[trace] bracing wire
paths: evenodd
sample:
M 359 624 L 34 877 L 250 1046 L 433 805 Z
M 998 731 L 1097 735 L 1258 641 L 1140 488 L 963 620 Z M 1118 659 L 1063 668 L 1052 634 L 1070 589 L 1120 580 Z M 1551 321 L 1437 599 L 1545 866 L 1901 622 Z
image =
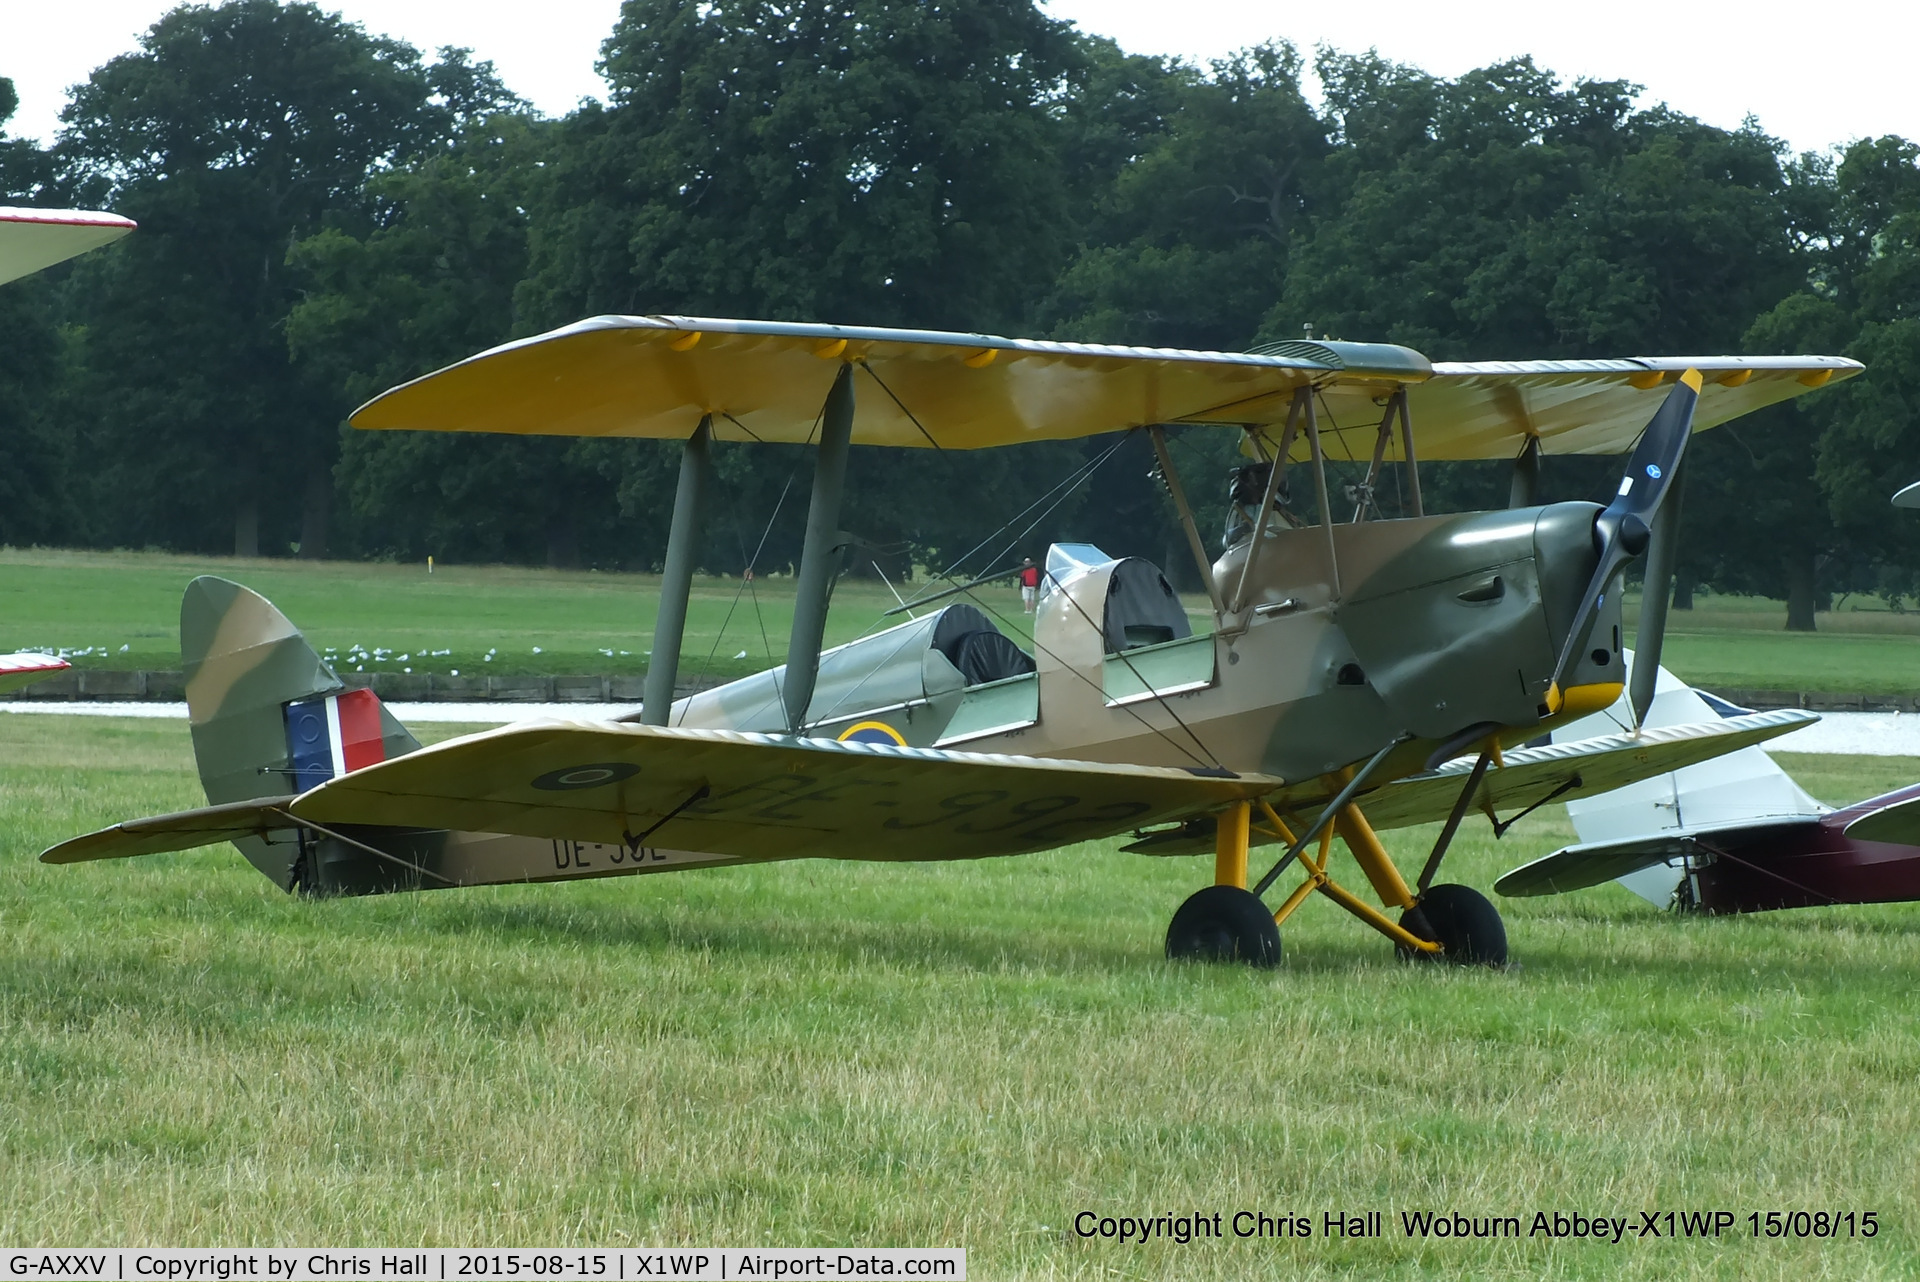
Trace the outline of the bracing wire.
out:
M 1189 737 L 1213 765 L 1218 766 L 1222 764 L 1217 757 L 1136 667 L 1122 650 L 1115 654 L 1159 705 Z M 1096 622 L 1076 598 L 1055 579 L 1056 590 L 1061 591 L 1067 601 L 1090 627 L 1101 634 L 1104 645 L 1104 634 L 1100 624 Z
M 749 588 L 752 582 L 752 572 L 783 506 L 794 480 L 794 474 L 790 472 L 785 485 L 754 552 L 743 573 L 741 586 L 737 590 L 706 658 L 694 682 L 696 688 L 703 683 L 740 600 L 741 594 Z
M 858 363 L 874 380 L 920 432 L 927 442 L 937 450 L 944 452 L 944 448 L 905 404 L 879 376 L 866 361 L 862 360 Z
M 933 581 L 952 576 L 962 564 L 981 548 L 996 539 L 1017 521 L 1032 512 L 1035 507 L 1049 496 L 1057 494 L 1056 498 L 1018 534 L 1007 547 L 1015 546 L 1043 521 L 1063 502 L 1075 492 L 1079 485 L 1090 479 L 1094 472 L 1124 444 L 1127 437 L 1123 439 L 1089 462 L 1083 464 L 1070 473 L 1066 481 L 1058 484 L 1016 516 L 956 561 Z M 868 680 L 884 666 L 885 659 L 850 689 L 844 692 L 835 707 L 841 706 L 864 686 Z M 1012 622 L 996 611 L 990 611 L 1003 622 L 1018 635 L 1018 629 Z M 977 603 L 980 599 L 969 590 L 960 594 L 964 597 L 972 599 Z M 903 601 L 901 605 L 910 606 L 923 598 L 917 598 L 913 601 Z M 889 660 L 900 652 L 900 647 L 896 647 L 894 651 L 887 656 Z M 882 620 L 875 620 L 875 625 L 869 625 L 869 631 L 876 625 Z M 903 639 L 901 646 L 907 645 L 907 640 Z
M 982 549 L 995 541 L 1007 530 L 1050 499 L 1055 501 L 1016 538 L 1015 542 L 1033 529 L 1075 489 L 1103 464 L 1131 437 L 1129 433 L 1096 457 L 1084 461 L 1053 487 L 1031 502 L 1028 506 L 960 556 L 951 561 L 946 569 L 937 574 L 929 581 L 929 585 L 950 579 Z M 916 604 L 923 598 L 915 598 L 906 604 Z
M 721 411 L 721 416 L 738 427 L 757 443 L 767 443 L 730 412 Z
M 1220 763 L 1191 730 L 1182 723 L 1182 726 L 1206 755 L 1201 756 L 1144 717 L 1129 703 L 1120 707 L 1151 733 L 1164 740 L 1176 751 L 1204 766 L 1219 767 Z M 1034 644 L 1036 649 L 1059 664 L 1083 683 L 1104 697 L 1104 691 L 1100 685 L 1042 643 L 1035 637 Z M 983 611 L 993 616 L 1009 628 L 1017 627 L 1000 610 L 969 591 L 966 596 L 973 598 Z M 1156 700 L 1165 708 L 1165 701 L 1156 694 Z

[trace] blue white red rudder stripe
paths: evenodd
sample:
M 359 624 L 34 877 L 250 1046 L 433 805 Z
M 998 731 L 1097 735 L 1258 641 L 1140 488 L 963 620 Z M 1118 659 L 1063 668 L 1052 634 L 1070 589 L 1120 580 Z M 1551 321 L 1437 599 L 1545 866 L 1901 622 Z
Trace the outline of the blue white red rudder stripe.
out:
M 339 694 L 289 703 L 284 707 L 290 760 L 296 792 L 304 792 L 328 780 L 386 759 L 380 700 L 369 688 L 347 690 Z

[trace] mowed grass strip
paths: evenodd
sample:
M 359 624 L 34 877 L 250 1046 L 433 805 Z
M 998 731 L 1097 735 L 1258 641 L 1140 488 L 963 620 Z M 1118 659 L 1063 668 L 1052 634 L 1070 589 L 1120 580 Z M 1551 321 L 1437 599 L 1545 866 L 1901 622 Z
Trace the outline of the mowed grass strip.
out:
M 1907 1277 L 1915 1271 L 1917 1023 L 1910 985 L 1920 959 L 1914 907 L 1846 908 L 1708 921 L 1671 919 L 1614 887 L 1562 898 L 1503 902 L 1519 967 L 1505 973 L 1408 967 L 1327 902 L 1310 903 L 1289 924 L 1279 973 L 1165 963 L 1159 947 L 1171 909 L 1209 876 L 1207 860 L 1122 856 L 1105 843 L 980 864 L 896 866 L 813 861 L 673 876 L 317 902 L 283 896 L 228 848 L 108 864 L 50 868 L 32 858 L 44 844 L 120 818 L 199 803 L 183 724 L 5 715 L 0 717 L 0 1239 L 10 1243 L 595 1244 L 959 1244 L 976 1278 L 1519 1277 Z M 1883 1228 L 1872 1242 L 1408 1241 L 1398 1213 L 1426 1209 L 1475 1215 L 1706 1209 L 1878 1211 Z M 1066 1231 L 1080 1209 L 1115 1215 L 1249 1210 L 1310 1215 L 1314 1239 L 1114 1246 Z M 1446 876 L 1477 885 L 1571 837 L 1557 806 L 1493 844 L 1480 829 L 1459 842 Z M 1920 760 L 1789 758 L 1815 794 L 1839 801 L 1920 777 Z M 1317 1236 L 1323 1212 L 1386 1212 L 1385 1239 L 1341 1242 Z M 1413 863 L 1428 831 L 1394 839 Z
M 659 576 L 494 566 L 437 566 L 431 576 L 424 565 L 190 557 L 164 553 L 82 552 L 0 549 L 0 652 L 36 648 L 95 651 L 72 659 L 80 666 L 138 669 L 179 668 L 179 598 L 193 576 L 212 573 L 245 584 L 272 600 L 319 649 L 382 651 L 363 670 L 413 673 L 634 675 L 646 671 L 659 600 Z M 680 676 L 738 677 L 785 661 L 795 588 L 791 577 L 758 577 L 750 585 L 737 578 L 696 578 L 682 653 Z M 825 641 L 831 646 L 906 619 L 881 617 L 898 602 L 887 586 L 869 579 L 847 578 L 837 583 Z M 981 588 L 981 598 L 1004 615 L 1003 627 L 1025 640 L 1017 587 Z
M 1892 613 L 1870 600 L 1817 616 L 1818 632 L 1785 632 L 1783 605 L 1762 598 L 1701 597 L 1695 610 L 1670 612 L 1662 664 L 1692 684 L 1707 689 L 1754 689 L 1882 695 L 1920 694 L 1920 613 Z M 1630 598 L 1626 611 L 1630 637 L 1637 624 L 1638 604 Z

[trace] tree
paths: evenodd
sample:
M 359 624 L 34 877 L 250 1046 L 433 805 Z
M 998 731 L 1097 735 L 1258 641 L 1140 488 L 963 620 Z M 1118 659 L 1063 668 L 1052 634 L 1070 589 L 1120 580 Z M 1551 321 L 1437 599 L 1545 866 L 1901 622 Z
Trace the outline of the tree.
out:
M 451 53 L 429 69 L 410 46 L 378 37 L 308 4 L 232 0 L 216 7 L 181 6 L 165 15 L 142 37 L 138 51 L 110 60 L 79 87 L 64 114 L 60 149 L 79 180 L 141 224 L 89 301 L 86 354 L 90 456 L 105 460 L 94 497 L 114 541 L 212 547 L 225 523 L 237 555 L 298 542 L 305 556 L 324 552 L 340 401 L 301 382 L 290 364 L 283 324 L 298 295 L 286 258 L 289 246 L 329 225 L 352 225 L 368 218 L 368 176 L 442 145 L 475 102 L 504 96 L 488 70 Z
M 1911 594 L 1920 583 L 1920 528 L 1904 514 L 1887 511 L 1886 498 L 1920 476 L 1920 284 L 1920 144 L 1892 137 L 1859 141 L 1846 151 L 1834 175 L 1831 212 L 1818 243 L 1818 267 L 1805 291 L 1784 303 L 1767 322 L 1864 362 L 1865 374 L 1797 405 L 1795 427 L 1802 439 L 1817 437 L 1815 473 L 1824 517 L 1869 559 L 1881 562 L 1875 585 L 1893 594 Z
M 1634 85 L 1561 80 L 1522 58 L 1447 80 L 1370 55 L 1317 54 L 1325 106 L 1307 101 L 1294 49 L 1265 45 L 1204 68 L 1131 55 L 1049 18 L 1033 0 L 629 0 L 602 51 L 611 102 L 541 122 L 481 65 L 450 49 L 433 62 L 307 5 L 236 0 L 174 11 L 82 87 L 68 113 L 60 163 L 27 144 L 0 142 L 0 175 L 16 190 L 112 203 L 143 222 L 138 237 L 12 294 L 36 392 L 0 368 L 0 414 L 36 406 L 43 476 L 5 519 L 59 537 L 190 547 L 236 546 L 644 566 L 659 563 L 679 460 L 674 442 L 580 442 L 342 432 L 341 416 L 370 394 L 486 347 L 601 311 L 712 314 L 1006 332 L 1139 344 L 1238 349 L 1302 333 L 1404 342 L 1438 359 L 1843 348 L 1870 360 L 1870 377 L 1700 438 L 1691 457 L 1681 581 L 1790 595 L 1797 626 L 1835 586 L 1916 587 L 1889 567 L 1920 565 L 1920 535 L 1858 499 L 1920 474 L 1909 389 L 1920 366 L 1915 148 L 1894 138 L 1858 145 L 1840 162 L 1790 160 L 1755 124 L 1723 131 L 1662 108 L 1636 109 Z M 980 452 L 855 450 L 847 510 L 855 571 L 945 565 L 1026 508 L 1042 514 L 1015 556 L 1066 534 L 1185 569 L 1185 549 L 1145 440 L 1136 435 L 1064 501 L 1048 487 L 1113 444 L 1105 439 Z M 722 446 L 704 561 L 712 569 L 796 559 L 810 457 L 803 449 Z M 1204 428 L 1173 434 L 1175 458 L 1210 539 L 1237 435 Z M 1504 503 L 1506 466 L 1430 465 L 1424 487 L 1435 510 Z M 1552 459 L 1545 497 L 1607 497 L 1617 460 Z M 889 394 L 862 375 L 862 401 Z
M 287 338 L 299 375 L 316 393 L 350 407 L 393 386 L 507 340 L 519 332 L 513 294 L 527 272 L 527 190 L 547 154 L 553 128 L 517 104 L 470 120 L 447 150 L 371 180 L 372 227 L 361 232 L 330 226 L 294 245 L 287 260 L 305 289 L 287 317 Z M 367 554 L 476 560 L 545 560 L 571 566 L 580 560 L 583 512 L 612 511 L 612 489 L 585 451 L 570 450 L 565 442 L 524 442 L 495 437 L 388 435 L 344 431 L 337 474 L 353 519 L 352 547 Z
M 547 324 L 593 312 L 655 312 L 677 307 L 708 314 L 964 328 L 999 328 L 1018 322 L 1035 282 L 1050 279 L 1069 243 L 1070 213 L 1055 177 L 1053 106 L 1081 64 L 1067 25 L 1044 17 L 1030 0 L 821 0 L 797 5 L 755 0 L 629 0 L 602 52 L 611 105 L 584 108 L 568 121 L 543 224 L 535 232 L 529 312 Z
M 630 0 L 603 51 L 610 105 L 585 107 L 563 124 L 530 232 L 532 270 L 518 297 L 527 323 L 536 329 L 604 311 L 744 316 L 967 330 L 1015 330 L 1072 245 L 1077 174 L 1063 174 L 1060 159 L 1070 141 L 1098 149 L 1087 128 L 1067 123 L 1088 66 L 1068 25 L 1046 18 L 1030 0 L 822 0 L 796 5 L 753 0 Z M 854 567 L 942 560 L 976 541 L 983 512 L 951 503 L 954 492 L 980 493 L 1012 515 L 1079 460 L 1078 446 L 1033 446 L 1021 465 L 991 454 L 856 451 L 847 521 L 869 550 Z M 722 467 L 721 509 L 757 526 L 792 468 L 783 456 L 759 451 Z M 665 458 L 645 455 L 620 492 L 643 512 L 670 508 L 672 470 Z M 776 565 L 798 556 L 798 525 L 772 531 L 767 557 Z M 729 531 L 707 553 L 733 565 L 744 540 Z M 863 378 L 860 397 L 888 394 Z
M 1062 275 L 1046 308 L 1054 334 L 1073 339 L 1219 350 L 1245 349 L 1286 281 L 1291 243 L 1304 217 L 1330 147 L 1327 126 L 1315 116 L 1300 87 L 1301 62 L 1290 45 L 1269 43 L 1214 64 L 1207 75 L 1184 68 L 1159 68 L 1152 89 L 1160 104 L 1153 131 L 1137 139 L 1138 153 L 1116 169 L 1109 189 L 1099 195 L 1086 242 Z
M 14 82 L 8 77 L 0 76 L 0 204 L 17 205 L 49 204 L 47 197 L 57 189 L 56 159 L 29 139 L 4 137 L 4 125 L 17 111 L 19 101 Z
M 70 460 L 50 422 L 49 403 L 59 390 L 61 354 L 54 320 L 54 284 L 44 274 L 0 285 L 0 464 L 0 545 L 58 539 L 63 531 Z M 52 159 L 30 140 L 0 136 L 0 204 L 31 204 L 44 198 L 53 182 Z M 12 80 L 0 76 L 0 128 L 13 114 L 19 103 Z

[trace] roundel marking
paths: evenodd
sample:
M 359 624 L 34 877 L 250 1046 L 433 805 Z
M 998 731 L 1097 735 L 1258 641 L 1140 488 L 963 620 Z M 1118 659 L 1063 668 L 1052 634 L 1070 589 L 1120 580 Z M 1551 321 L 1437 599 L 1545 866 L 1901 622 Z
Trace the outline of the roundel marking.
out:
M 888 724 L 877 721 L 861 721 L 847 728 L 836 738 L 841 742 L 885 744 L 896 746 L 906 746 L 906 741 L 900 733 Z
M 639 772 L 639 767 L 631 763 L 609 762 L 583 764 L 547 772 L 531 781 L 533 788 L 549 791 L 566 791 L 592 788 L 627 779 Z
M 1652 463 L 1648 463 L 1645 468 L 1646 475 L 1652 479 L 1658 479 L 1662 476 L 1662 471 L 1658 464 Z

